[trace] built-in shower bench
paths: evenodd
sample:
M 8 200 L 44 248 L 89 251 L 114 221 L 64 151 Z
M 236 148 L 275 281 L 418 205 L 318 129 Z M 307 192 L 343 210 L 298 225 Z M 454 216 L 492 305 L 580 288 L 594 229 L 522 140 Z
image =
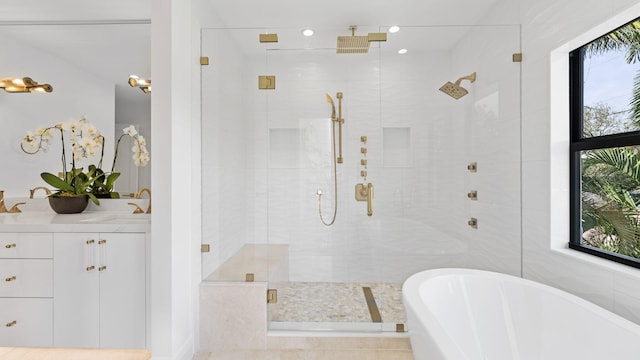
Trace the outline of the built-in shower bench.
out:
M 267 292 L 269 283 L 278 282 L 285 282 L 289 280 L 288 257 L 288 245 L 264 244 L 246 244 L 201 282 L 200 291 L 200 327 L 201 349 L 265 349 L 267 345 Z

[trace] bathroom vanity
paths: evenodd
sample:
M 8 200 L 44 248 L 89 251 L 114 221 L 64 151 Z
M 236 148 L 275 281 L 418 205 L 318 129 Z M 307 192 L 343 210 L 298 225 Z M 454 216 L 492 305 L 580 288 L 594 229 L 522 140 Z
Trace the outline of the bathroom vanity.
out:
M 0 346 L 27 347 L 104 348 L 147 348 L 148 298 L 148 253 L 150 238 L 150 215 L 95 211 L 69 215 L 60 215 L 49 212 L 34 212 L 14 214 L 0 214 Z

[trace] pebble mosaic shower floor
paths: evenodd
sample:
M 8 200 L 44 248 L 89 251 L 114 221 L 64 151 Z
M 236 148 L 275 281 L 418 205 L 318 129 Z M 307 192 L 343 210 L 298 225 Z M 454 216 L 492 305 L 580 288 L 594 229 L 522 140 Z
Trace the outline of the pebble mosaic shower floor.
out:
M 372 319 L 362 287 L 370 287 L 381 316 L 383 323 L 403 324 L 407 321 L 402 301 L 402 283 L 339 283 L 317 282 L 290 282 L 277 284 L 278 300 L 277 304 L 269 304 L 269 319 L 274 322 L 340 322 L 371 323 Z

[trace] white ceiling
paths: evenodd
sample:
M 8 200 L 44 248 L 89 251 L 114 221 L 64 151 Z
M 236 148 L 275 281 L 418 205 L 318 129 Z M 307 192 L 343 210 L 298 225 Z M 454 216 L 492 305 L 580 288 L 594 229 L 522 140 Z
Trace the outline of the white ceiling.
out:
M 211 10 L 228 28 L 251 28 L 251 36 L 247 36 L 247 47 L 257 48 L 256 43 L 257 33 L 272 29 L 279 32 L 283 38 L 276 47 L 281 48 L 329 47 L 334 46 L 338 35 L 349 35 L 349 25 L 359 25 L 358 35 L 364 35 L 368 32 L 385 31 L 391 25 L 402 25 L 405 30 L 391 36 L 387 49 L 422 46 L 437 49 L 453 45 L 455 38 L 468 29 L 445 27 L 440 25 L 476 25 L 490 10 L 497 0 L 326 0 L 320 1 L 298 0 L 206 0 Z M 9 36 L 21 42 L 34 46 L 86 69 L 92 69 L 120 84 L 126 86 L 126 78 L 131 72 L 146 77 L 150 72 L 150 27 L 147 23 L 151 16 L 151 0 L 1 0 L 0 5 L 0 36 Z M 304 26 L 314 28 L 317 35 L 309 40 L 297 35 Z M 13 76 L 1 73 L 0 68 L 0 76 Z
M 226 0 L 208 0 L 211 7 L 227 27 L 295 27 L 308 26 L 312 27 L 347 28 L 351 24 L 367 26 L 390 25 L 474 25 L 485 15 L 497 0 L 323 0 L 319 1 L 299 0 Z

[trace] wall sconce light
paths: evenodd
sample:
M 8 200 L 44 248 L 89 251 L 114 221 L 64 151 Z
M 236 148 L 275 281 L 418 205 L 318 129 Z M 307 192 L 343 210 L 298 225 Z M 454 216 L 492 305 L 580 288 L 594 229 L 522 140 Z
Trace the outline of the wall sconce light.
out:
M 140 79 L 138 76 L 134 75 L 130 75 L 129 78 L 128 82 L 131 87 L 138 87 L 145 93 L 150 93 L 151 91 L 151 80 L 149 79 Z
M 22 78 L 4 78 L 0 79 L 0 88 L 4 89 L 5 92 L 14 93 L 41 92 L 48 92 L 46 93 L 52 92 L 52 86 L 48 84 L 39 84 L 27 76 Z

